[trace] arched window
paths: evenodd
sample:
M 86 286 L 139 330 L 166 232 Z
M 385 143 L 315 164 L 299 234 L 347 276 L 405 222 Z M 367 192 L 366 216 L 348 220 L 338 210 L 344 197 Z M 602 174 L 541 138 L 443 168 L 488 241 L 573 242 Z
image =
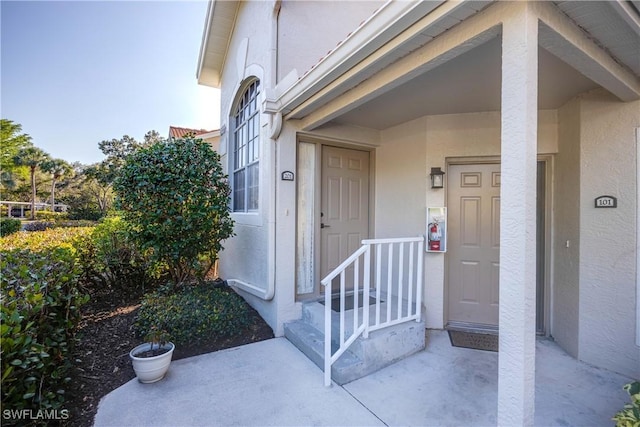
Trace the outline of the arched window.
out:
M 234 127 L 233 138 L 233 211 L 242 212 L 256 211 L 259 206 L 259 169 L 260 141 L 259 133 L 260 129 L 260 116 L 258 106 L 258 100 L 260 81 L 256 80 L 249 84 L 239 101 L 233 120 Z

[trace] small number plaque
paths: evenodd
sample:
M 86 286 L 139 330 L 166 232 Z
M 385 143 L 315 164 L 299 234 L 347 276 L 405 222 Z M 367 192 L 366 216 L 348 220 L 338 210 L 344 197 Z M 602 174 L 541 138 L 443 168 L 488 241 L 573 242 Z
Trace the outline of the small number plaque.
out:
M 290 171 L 285 171 L 281 173 L 281 179 L 284 181 L 294 181 L 294 173 Z
M 617 198 L 612 196 L 602 195 L 604 196 L 597 197 L 595 200 L 595 207 L 598 208 L 617 208 Z

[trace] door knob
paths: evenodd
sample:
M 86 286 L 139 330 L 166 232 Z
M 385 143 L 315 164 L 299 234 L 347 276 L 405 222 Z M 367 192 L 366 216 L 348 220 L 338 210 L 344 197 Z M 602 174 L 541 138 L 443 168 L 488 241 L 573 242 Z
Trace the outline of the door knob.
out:
M 330 226 L 331 225 L 327 225 L 323 223 L 321 223 L 321 228 L 329 228 Z

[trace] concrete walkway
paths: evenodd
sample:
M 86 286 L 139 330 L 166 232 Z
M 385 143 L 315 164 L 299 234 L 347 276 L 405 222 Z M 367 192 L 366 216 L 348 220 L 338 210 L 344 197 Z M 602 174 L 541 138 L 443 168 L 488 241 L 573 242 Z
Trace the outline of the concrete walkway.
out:
M 371 375 L 342 386 L 323 387 L 322 371 L 285 339 L 279 338 L 173 362 L 166 378 L 156 384 L 142 384 L 133 380 L 110 393 L 101 400 L 94 426 L 364 426 L 387 425 L 438 426 L 487 426 L 496 424 L 497 390 L 497 353 L 451 347 L 446 331 L 428 331 L 426 350 Z M 536 370 L 536 409 L 535 424 L 539 426 L 600 426 L 613 425 L 611 418 L 629 398 L 621 387 L 632 379 L 578 362 L 549 340 L 538 340 Z

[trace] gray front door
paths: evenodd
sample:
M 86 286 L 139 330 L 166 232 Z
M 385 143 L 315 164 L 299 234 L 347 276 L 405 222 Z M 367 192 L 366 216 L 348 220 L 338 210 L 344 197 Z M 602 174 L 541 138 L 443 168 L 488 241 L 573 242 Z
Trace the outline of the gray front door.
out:
M 449 233 L 448 274 L 448 325 L 467 324 L 485 327 L 497 328 L 498 323 L 500 216 L 500 164 L 451 165 L 448 172 Z
M 499 291 L 500 221 L 500 163 L 488 163 L 486 164 L 472 164 L 450 165 L 448 173 L 448 208 L 449 222 L 448 247 L 447 326 L 498 329 Z M 545 208 L 546 162 L 538 161 L 537 192 L 537 316 L 536 329 L 542 335 L 545 331 L 544 317 L 545 285 Z

